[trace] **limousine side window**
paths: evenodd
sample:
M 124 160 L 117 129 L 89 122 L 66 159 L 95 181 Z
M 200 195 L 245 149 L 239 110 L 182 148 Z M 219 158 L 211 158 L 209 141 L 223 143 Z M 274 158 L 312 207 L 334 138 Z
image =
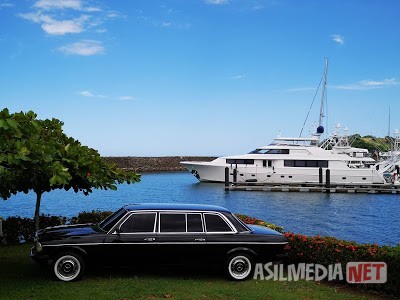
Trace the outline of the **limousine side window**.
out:
M 214 214 L 209 214 L 208 213 L 204 214 L 205 217 L 206 229 L 208 233 L 213 232 L 232 232 L 232 231 L 231 227 L 227 224 L 225 220 L 222 219 L 220 215 Z
M 183 233 L 187 232 L 192 233 L 199 232 L 203 232 L 202 218 L 200 213 L 160 213 L 160 224 L 159 233 Z
M 186 232 L 186 219 L 185 214 L 164 213 L 160 213 L 160 232 L 170 232 L 174 233 L 179 232 Z
M 120 230 L 121 233 L 145 233 L 154 232 L 156 213 L 134 213 L 129 216 L 129 218 L 121 225 Z
M 192 214 L 187 214 L 187 232 L 203 232 L 203 228 L 201 214 L 199 213 L 194 213 Z

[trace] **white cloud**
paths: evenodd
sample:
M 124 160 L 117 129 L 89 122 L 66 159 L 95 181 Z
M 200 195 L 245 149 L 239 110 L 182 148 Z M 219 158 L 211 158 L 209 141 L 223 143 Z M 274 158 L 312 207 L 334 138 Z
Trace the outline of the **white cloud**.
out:
M 171 22 L 162 22 L 161 25 L 163 27 L 170 27 L 172 25 Z
M 86 97 L 94 97 L 94 94 L 87 90 L 79 92 L 80 95 Z
M 86 7 L 84 6 L 82 1 L 80 0 L 38 0 L 33 6 L 33 7 L 39 10 L 43 10 L 47 11 L 52 10 L 65 10 L 69 9 L 73 10 L 89 12 L 98 12 L 102 11 L 102 9 L 98 7 L 94 7 L 90 6 Z
M 70 9 L 79 10 L 82 8 L 82 4 L 80 0 L 38 0 L 33 6 L 34 8 L 43 9 L 41 10 L 61 9 Z
M 93 94 L 92 92 L 88 90 L 85 90 L 78 93 L 78 94 L 85 97 L 96 98 L 107 98 L 107 96 L 99 94 Z
M 40 24 L 42 29 L 47 33 L 51 35 L 62 35 L 70 33 L 80 33 L 84 31 L 88 31 L 93 28 L 102 25 L 105 21 L 118 18 L 125 18 L 116 11 L 103 11 L 100 7 L 90 6 L 87 5 L 87 1 L 81 0 L 37 0 L 32 7 L 32 11 L 20 14 L 18 16 L 27 20 Z M 94 32 L 97 29 L 93 29 Z
M 342 85 L 332 86 L 332 88 L 340 90 L 368 90 L 380 88 L 384 88 L 400 86 L 400 81 L 399 81 L 394 78 L 390 78 L 388 79 L 384 79 L 380 81 L 372 80 L 363 80 L 353 84 Z
M 49 23 L 54 22 L 54 19 L 51 17 L 47 15 L 39 13 L 40 12 L 34 12 L 36 13 L 32 13 L 18 14 L 18 16 L 24 19 L 31 21 L 35 23 Z
M 3 2 L 5 3 L 0 3 L 0 10 L 2 10 L 4 8 L 9 8 L 14 6 L 15 5 L 7 2 Z
M 381 88 L 398 87 L 400 87 L 400 81 L 395 78 L 391 78 L 387 79 L 384 79 L 379 81 L 373 80 L 362 80 L 358 82 L 350 84 L 338 85 L 328 85 L 328 89 L 329 88 L 337 90 L 369 90 Z M 298 87 L 300 88 L 295 88 L 284 90 L 287 92 L 302 92 L 314 90 L 315 92 L 316 87 Z
M 74 55 L 89 56 L 94 55 L 101 54 L 105 52 L 105 49 L 103 45 L 100 41 L 90 40 L 82 40 L 82 41 L 62 46 L 62 47 L 57 48 L 57 51 L 61 52 L 68 55 Z
M 229 0 L 205 0 L 206 3 L 216 5 L 220 5 L 229 3 Z
M 242 79 L 246 77 L 246 74 L 241 74 L 231 77 L 232 79 L 237 80 Z
M 258 5 L 254 5 L 252 8 L 252 10 L 255 10 L 256 11 L 264 9 L 264 6 L 262 5 L 256 4 Z
M 35 23 L 40 23 L 43 30 L 47 33 L 51 35 L 63 35 L 69 33 L 81 33 L 84 29 L 84 25 L 91 17 L 87 15 L 83 15 L 77 18 L 70 20 L 56 20 L 52 17 L 50 15 L 42 14 L 38 12 L 33 13 L 19 14 L 20 17 Z
M 122 96 L 117 99 L 127 101 L 131 100 L 135 100 L 135 97 L 129 96 Z
M 341 45 L 345 44 L 344 43 L 344 37 L 338 34 L 333 34 L 335 35 L 331 35 L 332 40 L 337 43 Z
M 83 32 L 84 28 L 82 24 L 83 23 L 78 20 L 67 20 L 63 21 L 54 21 L 50 23 L 45 23 L 41 26 L 44 31 L 49 34 L 54 35 L 63 35 L 69 33 L 78 33 Z

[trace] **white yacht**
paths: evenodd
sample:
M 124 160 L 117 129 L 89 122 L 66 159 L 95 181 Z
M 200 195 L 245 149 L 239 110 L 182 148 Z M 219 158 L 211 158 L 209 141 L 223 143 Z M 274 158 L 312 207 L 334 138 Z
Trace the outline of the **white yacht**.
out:
M 351 147 L 346 134 L 344 136 L 336 134 L 319 146 L 319 139 L 324 130 L 322 123 L 328 61 L 326 60 L 319 118 L 319 125 L 315 134 L 307 138 L 276 138 L 272 144 L 258 148 L 247 154 L 232 156 L 221 157 L 209 162 L 195 162 L 191 161 L 181 162 L 199 181 L 208 182 L 225 182 L 225 167 L 229 168 L 230 182 L 250 182 L 283 184 L 296 183 L 300 184 L 305 183 L 315 184 L 320 182 L 320 168 L 325 179 L 326 170 L 330 169 L 330 182 L 336 184 L 382 184 L 386 182 L 382 172 L 375 167 L 376 161 L 369 154 L 368 150 Z
M 208 182 L 225 182 L 225 168 L 229 167 L 230 181 L 234 181 L 234 175 L 236 171 L 236 182 L 250 182 L 283 184 L 296 183 L 300 184 L 305 183 L 314 184 L 319 183 L 320 168 L 325 179 L 326 169 L 330 169 L 330 182 L 336 184 L 382 184 L 386 182 L 382 174 L 374 166 L 377 162 L 366 153 L 357 148 L 353 148 L 347 153 L 335 147 L 329 150 L 318 147 L 318 137 L 311 137 L 307 138 L 277 138 L 270 145 L 257 148 L 249 153 L 242 155 L 221 157 L 209 162 L 181 162 L 199 181 Z

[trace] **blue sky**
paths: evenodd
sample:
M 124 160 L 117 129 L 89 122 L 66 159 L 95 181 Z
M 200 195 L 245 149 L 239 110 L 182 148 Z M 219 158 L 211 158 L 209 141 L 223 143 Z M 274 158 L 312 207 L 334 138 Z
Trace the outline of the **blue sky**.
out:
M 324 58 L 329 57 L 327 126 L 330 133 L 338 122 L 349 128 L 349 132 L 385 136 L 388 130 L 388 111 L 390 106 L 392 131 L 400 126 L 400 1 L 354 1 L 218 0 L 142 1 L 115 0 L 111 1 L 89 0 L 0 0 L 0 107 L 8 107 L 12 112 L 33 110 L 42 118 L 58 118 L 65 122 L 64 131 L 104 155 L 156 156 L 177 155 L 210 155 L 239 154 L 268 143 L 280 133 L 285 136 L 298 136 L 324 70 Z M 318 118 L 319 104 L 315 102 L 305 129 L 307 135 Z

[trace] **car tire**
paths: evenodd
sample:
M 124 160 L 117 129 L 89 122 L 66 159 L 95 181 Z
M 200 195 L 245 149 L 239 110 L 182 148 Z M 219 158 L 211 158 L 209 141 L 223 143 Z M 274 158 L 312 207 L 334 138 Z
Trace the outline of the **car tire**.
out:
M 247 253 L 240 252 L 229 255 L 225 264 L 225 270 L 227 275 L 229 279 L 237 281 L 247 280 L 252 275 L 253 269 L 253 260 L 251 255 Z
M 53 261 L 52 269 L 54 274 L 57 279 L 66 282 L 75 281 L 80 279 L 83 275 L 85 271 L 86 266 L 84 260 L 81 255 L 71 251 L 72 252 L 63 252 L 57 255 Z

